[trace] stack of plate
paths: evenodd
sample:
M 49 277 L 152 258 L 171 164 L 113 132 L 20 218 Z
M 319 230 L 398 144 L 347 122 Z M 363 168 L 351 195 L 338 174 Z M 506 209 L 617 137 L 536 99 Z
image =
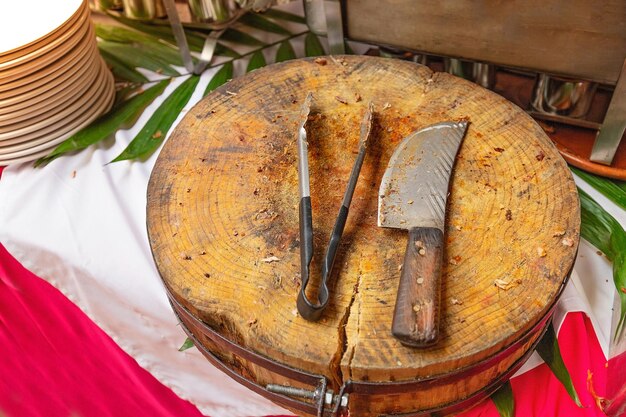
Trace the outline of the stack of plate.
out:
M 47 154 L 60 143 L 110 109 L 115 95 L 113 76 L 98 53 L 94 31 L 87 0 L 45 1 L 44 0 L 9 2 L 0 19 L 0 108 L 0 166 L 34 160 Z

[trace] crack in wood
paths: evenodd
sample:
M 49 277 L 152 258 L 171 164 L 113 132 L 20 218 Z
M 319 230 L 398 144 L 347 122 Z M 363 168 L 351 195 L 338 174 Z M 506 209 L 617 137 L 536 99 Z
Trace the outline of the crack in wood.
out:
M 339 390 L 345 381 L 341 367 L 342 360 L 348 349 L 348 342 L 346 329 L 351 313 L 352 307 L 358 294 L 362 276 L 360 266 L 356 282 L 353 288 L 352 295 L 349 303 L 345 310 L 344 314 L 341 319 L 338 326 L 338 347 L 330 363 L 330 373 L 333 379 L 332 383 L 334 389 Z M 350 363 L 354 354 L 354 350 L 351 351 Z M 351 378 L 351 370 L 349 376 Z

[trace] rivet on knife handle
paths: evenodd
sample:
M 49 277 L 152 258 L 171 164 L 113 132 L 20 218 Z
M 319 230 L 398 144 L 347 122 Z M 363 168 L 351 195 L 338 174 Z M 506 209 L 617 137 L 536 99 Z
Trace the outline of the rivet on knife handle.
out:
M 380 185 L 378 206 L 378 226 L 403 229 L 410 231 L 398 291 L 392 326 L 392 334 L 404 344 L 413 347 L 423 347 L 431 345 L 437 341 L 439 332 L 439 319 L 441 267 L 443 249 L 445 213 L 449 181 L 456 156 L 467 128 L 467 121 L 438 123 L 412 133 L 401 142 L 393 153 Z

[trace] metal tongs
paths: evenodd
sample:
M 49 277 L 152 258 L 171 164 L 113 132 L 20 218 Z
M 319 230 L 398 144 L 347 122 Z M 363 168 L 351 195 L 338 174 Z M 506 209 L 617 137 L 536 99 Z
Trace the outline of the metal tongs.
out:
M 319 319 L 329 300 L 328 281 L 331 275 L 338 247 L 343 233 L 351 202 L 356 185 L 363 162 L 371 130 L 373 106 L 370 102 L 360 127 L 359 150 L 351 172 L 340 209 L 329 242 L 322 265 L 322 279 L 318 290 L 317 303 L 313 303 L 305 296 L 310 273 L 310 265 L 314 252 L 313 239 L 312 212 L 310 194 L 307 135 L 305 126 L 310 110 L 312 96 L 309 92 L 301 109 L 297 142 L 298 148 L 298 173 L 300 198 L 299 209 L 300 250 L 302 283 L 297 302 L 297 307 L 301 316 L 307 320 L 314 321 Z

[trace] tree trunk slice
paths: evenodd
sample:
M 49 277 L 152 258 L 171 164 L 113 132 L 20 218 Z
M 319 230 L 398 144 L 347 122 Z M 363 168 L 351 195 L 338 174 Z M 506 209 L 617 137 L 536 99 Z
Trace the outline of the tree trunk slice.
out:
M 567 166 L 543 131 L 526 113 L 499 96 L 462 79 L 408 62 L 381 58 L 348 56 L 323 60 L 296 60 L 266 67 L 229 82 L 198 103 L 179 124 L 159 156 L 148 187 L 148 233 L 158 269 L 171 295 L 195 316 L 232 342 L 293 368 L 326 376 L 335 392 L 347 380 L 384 382 L 436 378 L 474 367 L 517 342 L 548 316 L 574 263 L 579 238 L 580 216 L 577 190 Z M 391 322 L 408 232 L 377 227 L 377 196 L 380 182 L 394 148 L 407 134 L 436 122 L 466 119 L 471 122 L 455 164 L 448 201 L 442 272 L 441 327 L 438 344 L 425 350 L 405 347 L 391 335 Z M 307 127 L 315 246 L 310 289 L 318 286 L 321 262 L 357 150 L 360 122 L 370 100 L 375 106 L 374 127 L 330 283 L 331 301 L 320 322 L 308 322 L 297 315 L 296 300 L 300 285 L 296 127 L 301 104 L 309 91 L 315 95 Z M 525 354 L 539 335 L 538 331 L 503 359 L 475 375 L 449 384 L 399 396 L 385 395 L 351 399 L 351 410 L 361 415 L 428 409 L 469 397 L 499 377 Z M 258 384 L 274 383 L 277 377 L 240 358 L 235 358 L 201 338 L 213 352 Z

